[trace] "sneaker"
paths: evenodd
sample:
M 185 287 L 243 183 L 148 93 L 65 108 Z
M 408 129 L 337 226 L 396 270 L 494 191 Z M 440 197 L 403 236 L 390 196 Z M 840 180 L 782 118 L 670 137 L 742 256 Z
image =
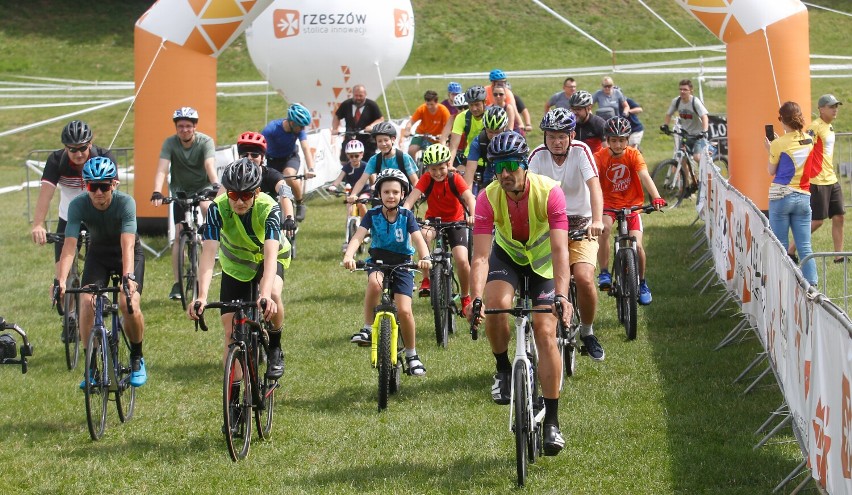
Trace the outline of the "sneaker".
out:
M 549 456 L 555 456 L 564 448 L 565 442 L 558 425 L 546 424 L 543 427 L 543 447 L 544 455 Z
M 426 372 L 425 366 L 423 364 L 420 360 L 418 355 L 414 354 L 416 355 L 410 357 L 406 357 L 406 373 L 412 376 L 425 376 Z
M 605 353 L 603 349 L 598 340 L 594 334 L 589 335 L 581 338 L 584 345 L 586 351 L 591 358 L 595 361 L 603 361 L 605 357 Z
M 494 382 L 491 391 L 493 401 L 497 404 L 504 405 L 508 405 L 510 402 L 510 378 L 511 372 L 499 372 L 494 375 Z
M 359 346 L 366 347 L 371 345 L 371 329 L 365 327 L 358 332 L 352 335 L 350 342 L 358 345 Z
M 424 278 L 421 283 L 419 290 L 419 296 L 422 297 L 429 297 L 430 295 L 430 279 L 426 278 Z
M 130 385 L 134 387 L 141 387 L 147 382 L 147 375 L 144 358 L 140 357 L 131 357 L 131 364 Z
M 280 379 L 283 374 L 284 370 L 283 352 L 280 347 L 274 347 L 270 349 L 268 360 L 267 369 L 265 377 L 274 380 Z
M 85 376 L 81 382 L 80 382 L 79 386 L 80 390 L 85 390 L 86 384 Z M 96 380 L 93 378 L 90 385 L 94 386 L 97 384 Z M 95 372 L 94 375 L 97 376 L 97 372 Z
M 652 300 L 652 295 L 647 283 L 643 281 L 640 283 L 638 300 L 639 304 L 643 305 L 647 305 L 651 304 Z
M 461 307 L 459 312 L 461 316 L 466 318 L 465 308 L 467 308 L 471 303 L 471 297 L 468 295 L 461 297 Z
M 609 291 L 611 287 L 612 283 L 612 278 L 610 273 L 606 270 L 602 270 L 598 277 L 598 286 L 601 291 Z
M 303 203 L 296 203 L 295 208 L 295 213 L 294 217 L 297 222 L 301 222 L 305 220 L 306 214 L 306 205 Z
M 172 288 L 169 294 L 169 299 L 174 300 L 181 300 L 182 296 L 180 286 L 178 283 L 175 283 Z

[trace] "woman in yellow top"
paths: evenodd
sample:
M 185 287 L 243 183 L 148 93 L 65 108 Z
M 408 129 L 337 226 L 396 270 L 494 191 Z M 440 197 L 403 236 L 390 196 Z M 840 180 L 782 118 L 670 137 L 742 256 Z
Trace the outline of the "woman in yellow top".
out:
M 779 119 L 785 131 L 784 135 L 775 139 L 771 142 L 765 137 L 765 146 L 769 152 L 768 173 L 774 177 L 769 190 L 769 220 L 771 229 L 786 251 L 789 244 L 789 236 L 788 232 L 792 231 L 793 237 L 800 254 L 803 259 L 812 253 L 811 234 L 810 180 L 813 172 L 807 165 L 807 159 L 813 147 L 813 140 L 804 132 L 805 122 L 798 103 L 787 101 L 779 108 Z M 813 285 L 817 283 L 816 261 L 810 259 L 801 266 L 803 277 Z

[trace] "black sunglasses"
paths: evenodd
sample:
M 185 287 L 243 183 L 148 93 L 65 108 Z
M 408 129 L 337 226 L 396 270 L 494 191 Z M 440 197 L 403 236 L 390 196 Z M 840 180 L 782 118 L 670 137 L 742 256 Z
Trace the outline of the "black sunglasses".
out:
M 66 150 L 67 149 L 69 153 L 83 153 L 88 149 L 89 145 L 88 143 L 81 146 L 77 147 L 66 146 Z
M 87 182 L 87 191 L 92 192 L 100 191 L 105 193 L 111 189 L 112 183 L 110 182 Z

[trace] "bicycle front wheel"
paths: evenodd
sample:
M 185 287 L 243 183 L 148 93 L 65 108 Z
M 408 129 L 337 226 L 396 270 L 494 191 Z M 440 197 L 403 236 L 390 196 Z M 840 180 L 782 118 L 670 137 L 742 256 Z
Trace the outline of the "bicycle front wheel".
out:
M 619 300 L 618 304 L 621 305 L 621 315 L 627 339 L 634 340 L 637 334 L 638 278 L 636 253 L 631 249 L 626 248 L 619 250 L 618 257 L 620 258 L 619 265 L 619 291 L 618 289 Z
M 515 437 L 517 472 L 517 482 L 519 487 L 523 487 L 527 476 L 528 458 L 529 453 L 528 448 L 528 424 L 529 424 L 527 404 L 530 392 L 529 387 L 530 380 L 525 365 L 519 362 L 515 367 L 513 373 L 513 384 L 514 416 L 513 429 Z
M 378 351 L 378 410 L 381 411 L 387 408 L 388 398 L 390 391 L 391 376 L 392 372 L 391 351 L 391 326 L 389 318 L 383 317 L 380 324 L 379 346 Z
M 198 291 L 198 282 L 197 278 L 198 268 L 198 255 L 199 245 L 195 240 L 186 242 L 184 257 L 186 261 L 184 268 L 181 272 L 183 280 L 182 288 L 183 302 L 185 300 L 184 307 L 197 299 Z
M 455 334 L 456 319 L 455 318 L 458 311 L 454 299 L 454 291 L 457 295 L 459 290 L 458 284 L 455 282 L 454 271 L 452 263 L 449 263 L 445 280 L 446 280 L 446 295 L 447 305 L 446 309 L 447 319 L 447 334 Z
M 275 392 L 278 386 L 278 380 L 270 379 L 264 375 L 263 382 L 260 390 L 261 406 L 254 409 L 255 421 L 258 433 L 261 439 L 269 439 L 271 436 L 271 432 L 274 412 Z M 258 358 L 256 362 L 260 362 L 260 354 L 267 354 L 265 345 L 259 348 L 258 353 Z
M 654 169 L 652 174 L 652 178 L 657 189 L 662 199 L 666 201 L 670 208 L 677 207 L 681 202 L 684 196 L 687 182 L 686 177 L 686 171 L 673 159 L 669 159 L 658 164 Z
M 446 348 L 448 343 L 448 330 L 447 313 L 446 309 L 448 305 L 446 298 L 447 289 L 443 271 L 443 267 L 441 263 L 436 263 L 430 271 L 431 287 L 430 293 L 431 305 L 433 310 L 436 340 L 438 346 Z
M 130 385 L 130 376 L 132 371 L 130 359 L 130 343 L 124 331 L 120 327 L 118 340 L 116 343 L 117 348 L 115 354 L 117 359 L 114 364 L 115 398 L 119 418 L 122 423 L 128 421 L 132 418 L 135 408 L 136 392 L 136 388 Z
M 105 328 L 96 326 L 90 333 L 85 357 L 86 361 L 84 378 L 85 382 L 84 390 L 87 420 L 88 427 L 92 440 L 99 440 L 104 434 L 106 423 L 107 408 L 109 395 L 109 386 L 107 372 L 107 349 L 104 336 Z
M 78 326 L 78 322 L 77 309 L 79 305 L 79 294 L 65 293 L 63 300 L 64 313 L 63 316 L 63 329 L 66 363 L 68 370 L 72 370 L 77 366 L 79 357 L 80 341 Z M 69 285 L 73 288 L 79 287 L 79 281 L 76 280 Z
M 239 345 L 232 345 L 229 350 L 225 362 L 223 386 L 223 411 L 224 423 L 223 430 L 230 457 L 235 462 L 247 457 L 250 448 L 251 430 L 251 384 L 246 353 Z M 236 380 L 236 375 L 242 375 L 241 381 Z
M 178 281 L 179 291 L 182 296 L 181 299 L 181 303 L 184 310 L 186 310 L 189 303 L 183 295 L 186 294 L 186 278 L 185 278 L 187 270 L 190 265 L 190 262 L 188 254 L 188 245 L 189 247 L 188 237 L 184 229 L 179 237 L 178 270 Z

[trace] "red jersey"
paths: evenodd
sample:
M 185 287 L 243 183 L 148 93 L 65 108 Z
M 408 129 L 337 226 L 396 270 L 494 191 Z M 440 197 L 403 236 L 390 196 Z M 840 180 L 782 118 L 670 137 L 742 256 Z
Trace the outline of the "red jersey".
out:
M 619 158 L 612 156 L 609 148 L 604 148 L 593 154 L 599 170 L 600 184 L 602 192 L 604 208 L 615 209 L 642 205 L 644 201 L 644 191 L 639 176 L 640 170 L 647 170 L 647 166 L 641 153 L 636 148 L 628 146 Z
M 460 199 L 463 193 L 469 189 L 466 183 L 460 174 L 452 174 L 456 191 L 458 192 L 459 197 L 458 199 L 449 186 L 449 173 L 446 180 L 438 182 L 433 181 L 431 174 L 425 173 L 418 181 L 415 187 L 422 193 L 425 193 L 429 186 L 434 182 L 431 191 L 426 199 L 427 205 L 426 218 L 441 218 L 442 221 L 449 222 L 460 221 L 464 220 L 464 209 Z

